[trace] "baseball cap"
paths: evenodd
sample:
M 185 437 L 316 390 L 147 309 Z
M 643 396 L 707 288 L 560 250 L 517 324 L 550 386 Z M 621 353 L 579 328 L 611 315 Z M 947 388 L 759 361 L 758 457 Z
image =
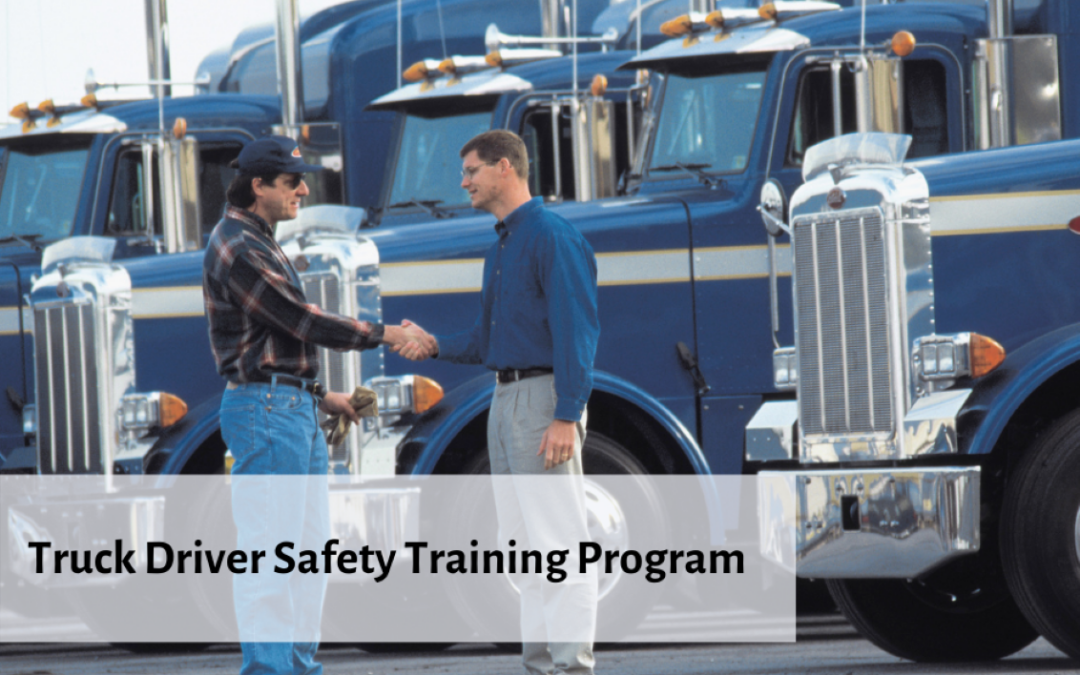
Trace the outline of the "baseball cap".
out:
M 325 167 L 305 163 L 301 155 L 297 142 L 293 139 L 285 136 L 272 135 L 250 142 L 244 146 L 236 160 L 229 165 L 234 168 L 238 168 L 242 174 L 261 175 L 279 173 L 301 173 L 321 170 Z

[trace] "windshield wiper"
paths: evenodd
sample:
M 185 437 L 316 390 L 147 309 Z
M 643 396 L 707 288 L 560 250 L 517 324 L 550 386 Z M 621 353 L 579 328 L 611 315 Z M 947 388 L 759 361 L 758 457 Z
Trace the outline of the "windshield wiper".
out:
M 439 219 L 452 217 L 453 213 L 436 206 L 444 200 L 419 200 L 415 198 L 389 205 L 389 209 L 416 206 L 423 210 L 431 216 Z
M 717 187 L 723 184 L 723 180 L 709 175 L 701 169 L 711 168 L 711 164 L 703 163 L 697 163 L 685 164 L 681 162 L 676 162 L 672 164 L 655 167 L 650 168 L 650 172 L 663 172 L 680 170 L 690 174 L 695 177 L 703 184 L 711 188 Z
M 16 241 L 36 251 L 40 251 L 42 247 L 34 241 L 42 235 L 34 233 L 36 234 L 18 235 L 13 235 L 6 237 L 0 239 L 0 244 L 5 244 Z

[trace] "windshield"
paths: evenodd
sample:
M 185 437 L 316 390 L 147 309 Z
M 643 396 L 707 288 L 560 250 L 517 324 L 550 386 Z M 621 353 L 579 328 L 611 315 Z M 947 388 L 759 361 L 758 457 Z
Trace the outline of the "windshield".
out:
M 15 236 L 38 236 L 42 239 L 56 239 L 70 235 L 77 205 L 88 153 L 89 139 L 76 144 L 68 143 L 66 148 L 57 148 L 56 139 L 51 139 L 48 147 L 19 144 L 6 147 L 0 155 L 0 175 L 3 181 L 0 187 L 0 239 Z
M 468 203 L 467 193 L 460 187 L 461 160 L 459 153 L 462 146 L 475 135 L 490 129 L 492 114 L 490 110 L 459 115 L 436 117 L 407 116 L 395 170 L 394 181 L 389 204 L 405 206 L 414 200 L 424 202 L 438 202 L 441 207 Z
M 679 165 L 711 172 L 739 172 L 745 168 L 758 115 L 765 76 L 764 66 L 753 70 L 701 76 L 668 74 L 650 164 L 651 172 L 677 170 Z

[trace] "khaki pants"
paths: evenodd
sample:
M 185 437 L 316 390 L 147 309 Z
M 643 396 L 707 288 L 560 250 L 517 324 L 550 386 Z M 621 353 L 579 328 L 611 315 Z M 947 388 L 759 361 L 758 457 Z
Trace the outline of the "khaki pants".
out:
M 585 432 L 586 414 L 581 415 L 573 459 L 544 472 L 544 456 L 537 455 L 544 433 L 553 420 L 556 400 L 553 375 L 545 375 L 496 386 L 489 418 L 488 443 L 492 476 L 513 476 L 513 480 L 495 479 L 495 497 L 499 526 L 499 545 L 507 549 L 509 540 L 516 540 L 516 549 L 547 550 L 567 549 L 571 552 L 564 566 L 569 576 L 560 583 L 548 583 L 542 574 L 529 574 L 514 578 L 521 591 L 521 615 L 524 667 L 532 675 L 559 673 L 593 673 L 592 639 L 595 632 L 598 579 L 593 567 L 586 575 L 578 574 L 578 542 L 589 541 L 581 453 Z

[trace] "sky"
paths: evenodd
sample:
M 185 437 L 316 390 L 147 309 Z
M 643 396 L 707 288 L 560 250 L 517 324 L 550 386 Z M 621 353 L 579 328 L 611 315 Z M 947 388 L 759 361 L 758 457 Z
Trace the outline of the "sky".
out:
M 145 21 L 145 0 L 0 0 L 0 124 L 15 122 L 7 113 L 17 104 L 26 100 L 32 108 L 51 97 L 57 105 L 76 103 L 85 94 L 84 83 L 87 69 L 92 67 L 99 82 L 140 82 L 148 79 Z M 218 47 L 229 45 L 244 26 L 274 21 L 276 0 L 167 0 L 172 79 L 191 82 L 203 57 Z M 148 87 L 98 91 L 98 98 L 149 96 Z M 306 16 L 341 0 L 300 0 L 300 14 Z M 173 88 L 176 95 L 190 94 L 191 87 Z

